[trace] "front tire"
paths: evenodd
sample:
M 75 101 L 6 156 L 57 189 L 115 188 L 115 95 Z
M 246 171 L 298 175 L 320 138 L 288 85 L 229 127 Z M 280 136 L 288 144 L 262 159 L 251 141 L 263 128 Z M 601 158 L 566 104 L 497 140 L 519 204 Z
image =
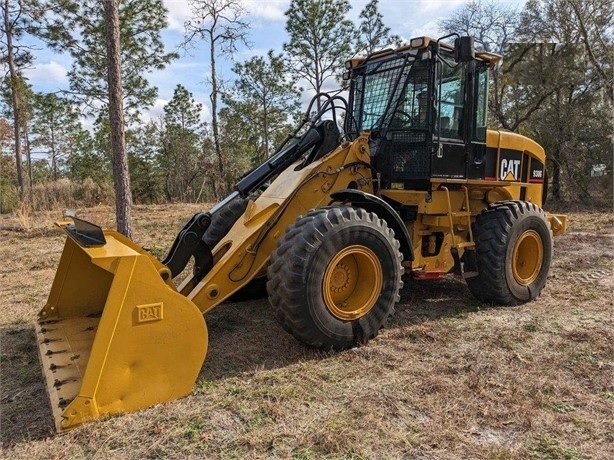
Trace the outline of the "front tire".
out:
M 279 241 L 277 250 L 272 254 L 268 272 L 267 288 L 270 302 L 281 325 L 299 340 L 311 346 L 324 349 L 346 349 L 366 342 L 376 336 L 394 310 L 394 305 L 399 299 L 399 291 L 402 286 L 402 255 L 399 250 L 400 244 L 385 221 L 363 209 L 346 206 L 339 206 L 314 210 L 298 220 Z
M 478 272 L 478 276 L 467 279 L 468 287 L 475 297 L 484 302 L 503 305 L 516 305 L 536 299 L 544 288 L 551 263 L 553 246 L 551 228 L 543 210 L 534 204 L 522 201 L 507 201 L 492 204 L 477 217 L 473 227 Z

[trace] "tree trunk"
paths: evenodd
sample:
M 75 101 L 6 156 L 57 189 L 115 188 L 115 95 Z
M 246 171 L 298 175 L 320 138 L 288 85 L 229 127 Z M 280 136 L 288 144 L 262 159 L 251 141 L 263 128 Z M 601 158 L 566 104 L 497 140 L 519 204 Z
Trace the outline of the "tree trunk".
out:
M 554 201 L 561 201 L 561 191 L 560 182 L 561 164 L 560 162 L 561 158 L 560 149 L 558 146 L 553 155 L 552 168 L 553 173 L 552 180 L 552 197 Z
M 57 162 L 57 158 L 55 138 L 55 121 L 52 117 L 51 134 L 51 147 L 52 169 L 52 180 L 55 181 L 57 180 L 58 172 Z
M 3 11 L 4 16 L 3 18 L 6 34 L 7 54 L 7 58 L 9 69 L 9 78 L 13 112 L 14 132 L 14 141 L 17 177 L 20 200 L 24 200 L 24 187 L 22 161 L 21 142 L 21 111 L 20 100 L 18 92 L 19 77 L 15 61 L 13 44 L 12 27 L 9 16 L 9 0 L 4 0 Z
M 123 106 L 123 96 L 121 72 L 120 37 L 119 8 L 119 0 L 104 0 L 104 7 L 107 37 L 108 81 L 110 132 L 110 141 L 113 167 L 116 208 L 117 231 L 132 239 L 132 221 L 131 216 L 132 198 L 130 186 L 130 180 L 125 142 L 125 132 Z
M 32 196 L 33 178 L 32 168 L 31 147 L 29 135 L 28 127 L 27 123 L 24 123 L 24 136 L 26 155 L 27 166 L 28 180 L 28 193 L 23 195 Z
M 218 165 L 220 184 L 223 189 L 221 193 L 226 194 L 226 187 L 224 173 L 224 164 L 222 151 L 219 132 L 219 127 L 217 115 L 217 104 L 219 91 L 216 71 L 215 52 L 215 44 L 213 35 L 212 33 L 209 39 L 210 43 L 210 59 L 211 65 L 212 91 L 210 97 L 212 105 L 212 125 L 215 149 Z M 219 197 L 215 195 L 215 199 L 219 199 Z
M 320 69 L 320 60 L 317 48 L 314 53 L 315 75 L 314 73 L 315 85 L 315 91 L 318 95 L 321 91 L 322 83 L 321 79 L 322 77 Z M 321 109 L 321 99 L 319 96 L 316 101 L 317 111 L 319 113 Z
M 269 136 L 268 117 L 268 113 L 266 103 L 263 106 L 263 121 L 264 143 L 264 153 L 261 159 L 260 157 L 260 162 L 264 162 L 269 156 Z

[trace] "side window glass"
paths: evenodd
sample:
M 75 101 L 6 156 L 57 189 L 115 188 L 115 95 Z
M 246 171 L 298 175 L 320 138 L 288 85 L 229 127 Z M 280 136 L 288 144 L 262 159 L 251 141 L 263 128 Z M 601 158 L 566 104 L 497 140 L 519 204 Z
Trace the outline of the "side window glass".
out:
M 465 89 L 465 64 L 457 64 L 453 61 L 447 61 L 442 63 L 441 68 L 441 75 L 439 89 L 440 98 L 438 122 L 439 122 L 438 130 L 443 138 L 462 139 L 463 114 Z
M 477 69 L 477 77 L 476 82 L 477 86 L 476 93 L 476 112 L 475 117 L 476 117 L 474 125 L 476 130 L 473 134 L 473 140 L 481 142 L 485 142 L 486 138 L 487 117 L 488 109 L 488 67 L 485 65 Z

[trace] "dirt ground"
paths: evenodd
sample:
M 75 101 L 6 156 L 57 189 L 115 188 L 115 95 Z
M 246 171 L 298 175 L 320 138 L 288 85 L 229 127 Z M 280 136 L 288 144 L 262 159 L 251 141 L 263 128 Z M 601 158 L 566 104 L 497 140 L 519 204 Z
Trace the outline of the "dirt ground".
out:
M 518 307 L 493 308 L 475 301 L 462 281 L 452 277 L 437 282 L 418 282 L 407 279 L 394 317 L 376 339 L 362 347 L 338 353 L 323 353 L 306 348 L 278 327 L 266 299 L 224 304 L 206 316 L 209 332 L 209 352 L 193 392 L 185 398 L 138 412 L 97 421 L 60 436 L 55 434 L 37 354 L 33 323 L 48 294 L 65 238 L 52 224 L 60 213 L 0 216 L 0 430 L 3 458 L 282 458 L 553 459 L 614 459 L 614 214 L 610 212 L 571 212 L 569 233 L 555 239 L 554 261 L 546 288 L 538 300 Z M 135 241 L 162 257 L 183 222 L 200 208 L 193 205 L 166 205 L 135 208 Z M 112 228 L 112 209 L 102 207 L 80 211 L 80 216 Z

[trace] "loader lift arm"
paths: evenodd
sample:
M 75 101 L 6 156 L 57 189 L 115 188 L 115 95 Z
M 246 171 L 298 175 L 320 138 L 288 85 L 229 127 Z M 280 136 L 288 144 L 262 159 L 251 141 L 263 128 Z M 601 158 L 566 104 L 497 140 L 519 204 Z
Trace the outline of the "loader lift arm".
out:
M 309 128 L 301 135 L 297 137 L 297 133 L 302 129 L 309 120 L 305 121 L 290 135 L 286 139 L 273 155 L 264 162 L 244 175 L 236 185 L 233 192 L 207 212 L 195 214 L 185 225 L 178 234 L 168 254 L 162 263 L 168 267 L 173 279 L 185 269 L 191 257 L 194 257 L 194 279 L 199 282 L 209 271 L 213 265 L 212 249 L 215 244 L 206 243 L 203 238 L 212 221 L 215 214 L 220 212 L 222 208 L 237 198 L 245 198 L 257 191 L 269 180 L 283 171 L 305 154 L 304 166 L 316 160 L 338 146 L 340 142 L 339 130 L 332 120 L 321 120 L 321 116 L 329 110 L 335 112 L 334 107 L 335 100 L 342 99 L 338 97 L 333 98 L 329 98 L 322 109 L 310 121 Z M 310 108 L 316 99 L 322 95 L 313 98 Z

